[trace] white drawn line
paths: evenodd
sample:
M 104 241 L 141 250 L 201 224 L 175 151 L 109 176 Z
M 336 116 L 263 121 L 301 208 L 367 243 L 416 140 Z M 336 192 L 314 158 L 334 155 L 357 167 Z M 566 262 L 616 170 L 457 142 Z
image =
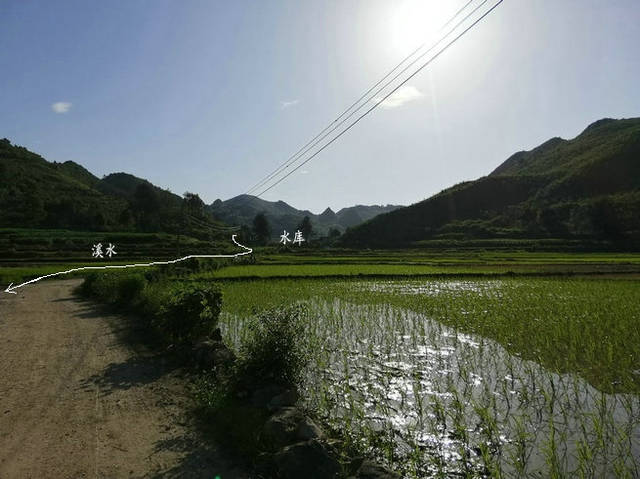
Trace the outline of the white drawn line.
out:
M 119 269 L 142 267 L 147 267 L 161 265 L 173 264 L 193 258 L 233 258 L 253 253 L 252 247 L 251 249 L 239 243 L 235 239 L 237 235 L 233 234 L 231 240 L 238 246 L 244 249 L 245 251 L 233 254 L 209 255 L 189 255 L 177 259 L 165 261 L 157 261 L 146 263 L 139 263 L 123 265 L 89 266 L 75 268 L 64 271 L 44 275 L 30 280 L 15 286 L 12 283 L 3 291 L 11 294 L 17 294 L 14 290 L 46 278 L 53 277 L 79 271 L 86 270 Z

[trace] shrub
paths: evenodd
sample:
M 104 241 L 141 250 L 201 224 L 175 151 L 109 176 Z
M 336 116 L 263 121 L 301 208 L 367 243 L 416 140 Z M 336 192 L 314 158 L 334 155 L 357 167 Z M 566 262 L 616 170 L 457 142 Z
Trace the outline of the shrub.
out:
M 97 298 L 102 301 L 111 303 L 115 302 L 115 293 L 114 288 L 115 282 L 113 274 L 103 273 L 90 273 L 85 279 L 83 283 L 80 287 L 81 294 L 88 296 Z
M 120 305 L 130 305 L 135 301 L 139 300 L 147 282 L 145 278 L 142 274 L 133 274 L 120 277 L 117 278 L 116 283 L 116 303 Z
M 217 287 L 209 285 L 174 285 L 160 281 L 149 281 L 143 273 L 127 274 L 94 273 L 87 276 L 79 291 L 82 295 L 94 297 L 103 302 L 128 307 L 146 320 L 165 341 L 177 344 L 193 342 L 201 338 L 210 336 L 217 327 L 222 295 Z
M 136 305 L 135 312 L 150 323 L 156 320 L 159 315 L 163 305 L 167 303 L 170 293 L 169 289 L 163 284 L 149 282 L 146 286 L 141 295 L 140 301 Z
M 95 296 L 94 291 L 96 282 L 98 278 L 98 273 L 89 273 L 85 278 L 82 284 L 78 287 L 77 292 L 84 296 Z
M 167 334 L 170 340 L 177 343 L 188 342 L 193 342 L 202 337 L 210 336 L 216 328 L 221 307 L 222 295 L 218 288 L 210 285 L 202 286 L 187 285 L 174 288 L 166 298 L 160 309 L 160 313 L 155 324 L 163 333 Z
M 300 305 L 295 305 L 290 307 L 270 309 L 258 314 L 248 325 L 247 335 L 241 344 L 241 356 L 239 364 L 240 375 L 246 378 L 250 378 L 258 382 L 279 384 L 287 387 L 296 386 L 300 380 L 307 358 L 305 343 L 305 337 L 302 326 L 302 318 L 307 309 Z
M 104 302 L 125 306 L 129 305 L 136 301 L 140 300 L 141 294 L 145 287 L 147 282 L 145 278 L 142 274 L 104 273 L 91 273 L 85 279 L 79 290 L 81 294 L 97 298 Z

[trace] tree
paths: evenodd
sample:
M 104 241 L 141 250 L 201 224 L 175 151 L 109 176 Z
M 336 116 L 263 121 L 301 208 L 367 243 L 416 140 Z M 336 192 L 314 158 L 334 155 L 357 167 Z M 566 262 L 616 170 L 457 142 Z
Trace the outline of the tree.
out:
M 614 204 L 607 198 L 603 198 L 601 197 L 594 201 L 591 206 L 590 214 L 593 227 L 594 233 L 602 237 L 609 238 L 618 238 L 623 236 L 624 227 L 618 216 L 619 216 Z
M 333 240 L 336 239 L 341 236 L 341 233 L 339 229 L 335 228 L 330 228 L 328 232 L 328 238 Z
M 187 213 L 198 218 L 202 218 L 204 215 L 204 209 L 205 205 L 204 201 L 200 198 L 198 194 L 193 193 L 189 192 L 185 192 L 183 196 L 186 209 Z
M 93 216 L 92 221 L 92 229 L 99 231 L 104 231 L 106 227 L 106 220 L 102 212 L 99 211 Z
M 139 223 L 146 229 L 151 229 L 157 221 L 156 221 L 160 208 L 160 203 L 156 192 L 151 185 L 145 182 L 146 183 L 140 183 L 135 189 L 133 202 Z
M 154 213 L 159 207 L 159 200 L 157 194 L 151 185 L 145 182 L 143 182 L 137 186 L 134 192 L 134 203 L 137 209 L 146 213 Z
M 24 212 L 25 226 L 38 227 L 46 217 L 46 212 L 42 198 L 36 190 L 32 189 L 32 190 L 27 191 L 24 197 L 22 206 Z
M 253 224 L 253 232 L 258 243 L 263 245 L 267 243 L 270 237 L 270 229 L 268 221 L 264 213 L 259 213 L 254 217 Z
M 537 221 L 539 225 L 547 231 L 549 235 L 557 235 L 561 236 L 566 234 L 566 228 L 563 223 L 560 215 L 557 210 L 549 208 L 545 208 L 538 211 L 537 217 Z
M 133 216 L 132 215 L 131 210 L 128 206 L 127 208 L 123 209 L 118 216 L 118 221 L 119 227 L 123 228 L 128 229 L 130 228 L 133 220 Z
M 303 238 L 308 242 L 310 238 L 313 230 L 311 222 L 309 216 L 305 216 L 299 225 L 298 224 L 297 230 L 301 231 L 302 233 Z

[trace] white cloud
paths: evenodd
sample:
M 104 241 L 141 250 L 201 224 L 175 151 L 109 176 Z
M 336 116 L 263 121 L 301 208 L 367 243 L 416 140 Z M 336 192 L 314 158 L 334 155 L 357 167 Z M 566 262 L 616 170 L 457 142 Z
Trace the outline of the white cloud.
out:
M 374 102 L 379 103 L 382 108 L 389 109 L 396 108 L 412 101 L 421 99 L 424 95 L 423 93 L 419 91 L 416 87 L 406 85 L 403 86 L 383 101 L 381 96 L 374 98 Z
M 67 113 L 70 109 L 72 107 L 72 103 L 68 102 L 56 102 L 51 105 L 51 109 L 56 113 L 61 114 Z
M 280 102 L 280 108 L 283 110 L 296 105 L 299 103 L 299 100 L 297 99 L 293 100 L 283 101 Z

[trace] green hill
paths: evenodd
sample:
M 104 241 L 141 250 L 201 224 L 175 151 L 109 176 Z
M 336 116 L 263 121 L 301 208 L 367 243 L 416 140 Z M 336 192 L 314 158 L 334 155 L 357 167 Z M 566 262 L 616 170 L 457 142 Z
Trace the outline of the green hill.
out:
M 8 140 L 4 139 L 0 141 L 0 227 L 36 227 L 104 229 L 117 224 L 117 218 L 127 207 L 127 203 L 124 199 L 103 194 L 94 187 L 100 180 L 75 163 L 51 163 L 22 147 L 12 145 Z
M 347 231 L 341 240 L 344 245 L 354 247 L 406 247 L 436 240 L 551 238 L 598 240 L 632 243 L 640 241 L 640 118 L 619 120 L 605 119 L 595 122 L 572 140 L 553 138 L 533 150 L 515 153 L 487 176 L 451 187 L 419 203 L 384 214 Z
M 0 141 L 0 228 L 43 228 L 88 231 L 115 231 L 185 233 L 199 238 L 209 238 L 214 234 L 204 225 L 214 223 L 212 218 L 206 214 L 202 206 L 190 204 L 179 196 L 153 185 L 146 180 L 124 173 L 115 173 L 99 179 L 81 166 L 71 161 L 62 163 L 50 162 L 23 147 L 12 145 L 9 140 L 4 139 Z M 199 224 L 189 219 L 188 214 L 199 217 Z

